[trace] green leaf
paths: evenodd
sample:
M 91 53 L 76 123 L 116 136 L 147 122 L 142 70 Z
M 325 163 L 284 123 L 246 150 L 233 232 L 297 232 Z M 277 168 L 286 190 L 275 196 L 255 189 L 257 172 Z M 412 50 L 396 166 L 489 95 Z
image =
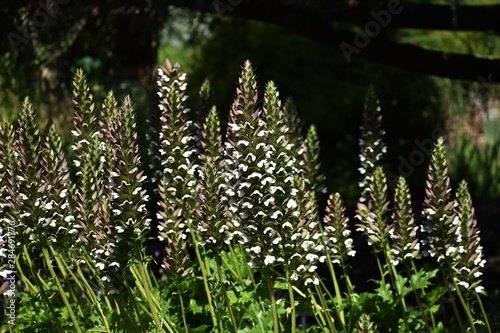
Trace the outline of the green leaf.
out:
M 431 285 L 430 280 L 435 277 L 438 271 L 438 269 L 436 269 L 431 271 L 419 270 L 415 275 L 414 273 L 411 277 L 412 285 L 413 285 L 415 289 L 423 289 L 430 285 Z
M 194 333 L 201 333 L 208 332 L 209 325 L 207 325 L 203 324 L 205 325 L 200 325 L 200 326 L 195 328 L 189 327 L 189 332 Z
M 279 280 L 278 280 L 274 282 L 274 286 L 273 286 L 275 290 L 283 290 L 287 291 L 288 290 L 288 286 L 286 282 Z
M 196 300 L 194 299 L 190 299 L 189 307 L 193 313 L 194 314 L 198 314 L 203 313 L 203 306 L 198 304 Z
M 402 276 L 398 274 L 396 277 L 395 283 L 398 294 L 404 297 L 410 293 L 412 292 L 412 288 L 407 286 L 408 278 Z
M 386 302 L 391 302 L 393 298 L 393 294 L 389 284 L 382 281 L 380 283 L 380 287 L 376 289 L 375 290 L 380 297 Z
M 439 322 L 439 323 L 436 328 L 431 330 L 431 333 L 442 333 L 446 332 L 442 322 Z

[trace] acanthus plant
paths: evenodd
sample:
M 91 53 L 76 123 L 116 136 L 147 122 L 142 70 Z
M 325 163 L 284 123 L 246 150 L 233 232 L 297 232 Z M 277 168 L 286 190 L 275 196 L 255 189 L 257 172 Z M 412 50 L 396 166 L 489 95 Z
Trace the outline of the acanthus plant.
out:
M 485 263 L 479 243 L 478 229 L 474 218 L 470 197 L 465 183 L 461 183 L 454 201 L 452 195 L 443 138 L 439 138 L 432 155 L 426 185 L 426 196 L 424 202 L 421 223 L 415 222 L 412 210 L 412 202 L 408 187 L 404 178 L 400 177 L 396 186 L 393 206 L 388 200 L 387 180 L 380 161 L 387 149 L 381 139 L 384 132 L 381 128 L 380 106 L 372 89 L 370 89 L 365 105 L 364 124 L 361 128 L 362 132 L 361 147 L 361 173 L 364 180 L 360 183 L 363 193 L 358 204 L 357 217 L 361 222 L 358 226 L 358 230 L 364 233 L 375 254 L 381 254 L 386 258 L 384 263 L 377 261 L 381 275 L 380 290 L 391 287 L 399 300 L 403 324 L 406 329 L 420 329 L 424 324 L 428 330 L 435 331 L 442 328 L 442 323 L 435 322 L 435 314 L 439 308 L 427 290 L 431 281 L 438 279 L 436 275 L 441 271 L 445 288 L 453 300 L 455 292 L 469 320 L 469 328 L 464 325 L 455 300 L 451 301 L 459 328 L 463 333 L 467 328 L 475 332 L 477 323 L 483 324 L 491 332 L 488 321 L 478 295 L 483 289 L 478 278 Z M 407 305 L 406 296 L 410 291 L 414 292 L 420 317 L 418 321 L 410 320 L 412 313 Z M 476 296 L 484 321 L 473 320 L 472 314 L 472 296 Z M 428 263 L 418 265 L 416 261 L 422 257 L 435 257 L 439 270 Z M 435 292 L 441 292 L 444 288 L 438 287 Z M 389 276 L 390 287 L 385 280 Z M 406 269 L 402 270 L 396 268 L 402 266 Z M 408 288 L 404 287 L 409 282 Z
M 376 254 L 381 276 L 376 293 L 356 293 L 350 278 L 350 260 L 356 253 L 350 221 L 339 192 L 329 195 L 323 215 L 322 196 L 326 191 L 319 161 L 319 138 L 313 125 L 303 137 L 299 118 L 290 100 L 282 105 L 275 83 L 269 82 L 260 96 L 251 63 L 245 61 L 230 111 L 227 129 L 221 128 L 218 111 L 211 106 L 208 82 L 201 89 L 201 101 L 193 112 L 188 108 L 186 74 L 167 60 L 158 70 L 159 119 L 150 121 L 160 127 L 150 133 L 150 168 L 147 179 L 142 170 L 132 103 L 127 96 L 119 103 L 111 92 L 98 108 L 82 71 L 77 71 L 73 87 L 74 116 L 73 145 L 66 155 L 54 125 L 40 134 L 35 113 L 27 100 L 23 105 L 16 128 L 3 122 L 0 126 L 0 242 L 2 258 L 6 253 L 6 230 L 13 222 L 16 226 L 17 268 L 24 305 L 46 315 L 42 321 L 57 331 L 168 331 L 253 331 L 296 332 L 298 314 L 303 312 L 315 317 L 314 329 L 333 332 L 419 330 L 440 331 L 433 317 L 437 310 L 431 297 L 444 288 L 429 290 L 436 279 L 436 265 L 442 269 L 447 292 L 458 295 L 466 313 L 484 291 L 479 280 L 484 262 L 471 200 L 464 182 L 452 199 L 441 140 L 437 144 L 429 172 L 422 224 L 413 214 L 410 192 L 405 180 L 399 178 L 392 205 L 381 160 L 387 149 L 382 141 L 381 108 L 373 91 L 368 92 L 361 143 L 362 194 L 358 208 L 359 228 Z M 151 258 L 145 254 L 145 242 L 154 229 L 165 251 L 160 263 L 161 273 L 156 282 L 150 269 Z M 438 259 L 435 265 L 416 261 L 428 252 Z M 318 267 L 327 266 L 333 285 L 333 293 Z M 26 325 L 33 325 L 27 309 L 18 317 Z M 151 199 L 145 192 L 146 184 L 153 188 Z M 429 238 L 419 239 L 418 227 Z M 60 320 L 61 311 L 70 319 Z M 2 277 L 10 272 L 2 267 Z

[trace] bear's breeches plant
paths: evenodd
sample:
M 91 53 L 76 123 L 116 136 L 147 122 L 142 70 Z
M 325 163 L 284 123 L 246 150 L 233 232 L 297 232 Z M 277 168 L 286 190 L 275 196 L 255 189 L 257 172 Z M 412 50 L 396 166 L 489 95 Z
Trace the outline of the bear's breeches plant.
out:
M 144 147 L 140 146 L 133 103 L 128 96 L 118 100 L 111 91 L 101 103 L 96 102 L 82 70 L 76 70 L 73 85 L 73 128 L 68 146 L 53 124 L 40 129 L 35 110 L 26 98 L 15 123 L 0 122 L 0 275 L 5 280 L 1 288 L 7 308 L 2 332 L 299 332 L 492 332 L 482 298 L 487 293 L 480 280 L 485 263 L 472 201 L 465 180 L 454 193 L 450 183 L 443 138 L 436 143 L 428 169 L 422 214 L 413 213 L 410 188 L 401 176 L 391 196 L 382 163 L 388 150 L 383 140 L 382 108 L 372 87 L 367 95 L 360 135 L 360 194 L 354 224 L 339 192 L 328 193 L 319 156 L 320 143 L 315 125 L 304 131 L 292 100 L 282 103 L 276 84 L 270 81 L 260 90 L 250 61 L 244 63 L 225 126 L 221 126 L 221 114 L 210 102 L 210 84 L 203 83 L 198 101 L 187 98 L 187 76 L 178 65 L 167 60 L 157 71 L 157 119 L 152 114 Z M 369 277 L 362 291 L 351 282 L 353 261 L 372 254 L 381 274 Z M 370 254 L 356 247 L 358 236 L 369 245 Z M 444 310 L 441 297 L 449 297 L 451 306 Z

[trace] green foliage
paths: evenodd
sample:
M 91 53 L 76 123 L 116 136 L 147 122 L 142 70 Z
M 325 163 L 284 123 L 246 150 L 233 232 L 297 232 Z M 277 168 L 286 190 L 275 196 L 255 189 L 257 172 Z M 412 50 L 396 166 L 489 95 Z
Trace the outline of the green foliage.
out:
M 500 196 L 500 141 L 492 142 L 488 141 L 483 144 L 478 144 L 467 138 L 459 138 L 455 144 L 449 144 L 448 147 L 450 163 L 450 173 L 453 179 L 458 179 L 461 177 L 468 179 L 472 190 L 477 196 L 494 198 Z

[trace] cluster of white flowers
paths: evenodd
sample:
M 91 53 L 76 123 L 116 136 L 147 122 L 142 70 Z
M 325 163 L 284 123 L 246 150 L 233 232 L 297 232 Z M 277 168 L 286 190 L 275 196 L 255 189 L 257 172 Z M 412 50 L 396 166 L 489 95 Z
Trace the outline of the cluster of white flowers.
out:
M 354 257 L 356 253 L 353 247 L 353 240 L 351 237 L 351 231 L 348 224 L 349 220 L 344 214 L 345 209 L 342 202 L 339 194 L 335 193 L 330 195 L 327 202 L 326 213 L 324 217 L 324 235 L 326 243 L 325 244 L 328 249 L 332 262 L 336 264 L 342 264 L 346 262 L 348 256 Z
M 359 200 L 362 203 L 367 201 L 369 196 L 371 182 L 373 181 L 372 176 L 374 169 L 378 162 L 382 160 L 384 155 L 387 153 L 387 148 L 381 139 L 386 132 L 381 128 L 381 108 L 378 100 L 373 90 L 371 89 L 368 94 L 365 103 L 365 108 L 363 114 L 363 119 L 364 123 L 361 127 L 361 137 L 359 140 L 360 152 L 359 156 L 361 167 L 358 169 L 363 178 L 359 185 L 362 190 L 362 194 Z

